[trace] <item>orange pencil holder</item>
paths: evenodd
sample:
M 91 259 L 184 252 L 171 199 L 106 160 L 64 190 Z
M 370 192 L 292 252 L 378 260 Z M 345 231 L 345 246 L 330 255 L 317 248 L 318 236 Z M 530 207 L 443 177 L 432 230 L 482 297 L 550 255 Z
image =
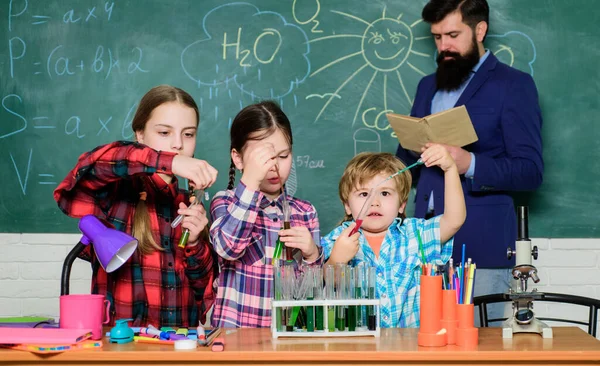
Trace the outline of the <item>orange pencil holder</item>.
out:
M 474 304 L 456 304 L 456 312 L 458 320 L 458 326 L 456 330 L 456 345 L 463 347 L 474 347 L 478 345 L 478 328 L 474 327 Z
M 420 327 L 418 335 L 418 345 L 425 346 L 441 347 L 447 345 L 447 335 L 442 325 L 442 276 L 420 276 Z
M 452 345 L 456 344 L 456 333 L 458 325 L 457 312 L 456 294 L 456 290 L 442 290 L 442 318 L 441 323 L 442 327 L 446 329 L 447 337 L 447 344 Z

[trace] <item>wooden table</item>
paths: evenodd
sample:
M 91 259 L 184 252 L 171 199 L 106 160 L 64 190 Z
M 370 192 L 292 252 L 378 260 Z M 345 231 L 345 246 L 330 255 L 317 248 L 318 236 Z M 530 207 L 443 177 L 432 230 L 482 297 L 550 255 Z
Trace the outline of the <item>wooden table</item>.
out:
M 580 329 L 573 327 L 553 327 L 554 339 L 544 339 L 538 335 L 518 334 L 511 340 L 502 340 L 500 328 L 481 328 L 478 347 L 471 349 L 449 346 L 438 348 L 418 347 L 416 339 L 417 329 L 383 329 L 381 338 L 288 338 L 272 339 L 269 329 L 251 329 L 231 330 L 225 336 L 226 344 L 224 352 L 211 352 L 209 348 L 199 348 L 194 351 L 175 351 L 172 346 L 130 343 L 121 345 L 105 342 L 102 350 L 68 352 L 52 355 L 38 355 L 22 351 L 0 350 L 0 365 L 22 365 L 35 364 L 62 365 L 186 365 L 191 364 L 214 365 L 239 365 L 243 364 L 266 365 L 322 365 L 326 364 L 385 365 L 397 364 L 410 365 L 482 365 L 486 364 L 507 365 L 579 365 L 600 364 L 600 342 Z

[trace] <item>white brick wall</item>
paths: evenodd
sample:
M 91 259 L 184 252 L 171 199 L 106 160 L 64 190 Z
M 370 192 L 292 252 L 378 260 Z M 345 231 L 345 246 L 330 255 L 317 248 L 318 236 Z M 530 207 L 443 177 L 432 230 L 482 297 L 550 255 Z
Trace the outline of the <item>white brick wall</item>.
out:
M 0 317 L 33 315 L 48 316 L 58 318 L 59 312 L 60 278 L 63 262 L 68 252 L 73 248 L 80 238 L 80 234 L 0 234 Z M 81 294 L 90 293 L 90 285 L 91 271 L 89 263 L 76 259 L 71 271 L 70 294 Z
M 60 275 L 64 258 L 81 237 L 77 234 L 0 234 L 0 317 L 35 315 L 58 317 L 59 311 Z M 598 298 L 600 293 L 600 239 L 534 239 L 533 243 L 539 247 L 539 259 L 533 263 L 538 269 L 540 281 L 536 286 L 531 281 L 529 285 L 541 291 L 573 294 Z M 71 272 L 70 293 L 89 293 L 91 272 L 89 263 L 76 259 Z M 557 304 L 541 303 L 534 306 L 537 316 L 558 317 L 568 312 L 580 320 L 587 321 L 587 313 L 576 307 L 568 307 Z

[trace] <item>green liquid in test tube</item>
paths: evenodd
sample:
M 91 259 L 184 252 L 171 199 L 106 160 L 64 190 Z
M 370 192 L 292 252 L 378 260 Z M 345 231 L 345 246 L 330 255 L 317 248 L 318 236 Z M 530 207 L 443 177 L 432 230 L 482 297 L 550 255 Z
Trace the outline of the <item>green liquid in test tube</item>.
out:
M 376 267 L 369 267 L 368 270 L 368 299 L 375 299 L 376 279 Z M 369 305 L 368 308 L 367 321 L 369 330 L 372 331 L 376 330 L 376 317 L 375 308 L 373 305 Z
M 345 320 L 345 307 L 343 306 L 338 306 L 337 308 L 336 327 L 339 331 L 345 331 L 346 327 Z
M 356 327 L 360 329 L 363 325 L 362 318 L 362 306 L 358 305 L 359 306 L 355 306 L 356 310 Z M 362 299 L 362 288 L 359 287 L 355 287 L 354 292 L 354 298 L 357 299 Z
M 347 269 L 347 298 L 351 299 L 355 298 L 354 289 L 355 291 L 355 277 L 356 273 L 355 268 L 348 266 Z M 356 331 L 357 315 L 357 306 L 353 305 L 348 305 L 348 313 L 347 322 L 349 331 Z
M 286 263 L 282 268 L 282 288 L 283 300 L 293 300 L 293 295 L 295 287 L 295 274 L 294 265 Z M 285 307 L 283 313 L 283 317 L 285 320 L 285 331 L 289 332 L 293 331 L 293 326 L 294 314 L 293 307 Z
M 314 268 L 314 298 L 318 300 L 324 300 L 323 291 L 323 271 L 322 267 Z M 324 330 L 324 310 L 323 306 L 317 306 L 315 310 L 315 326 L 317 330 Z
M 315 310 L 315 325 L 316 329 L 321 331 L 324 330 L 324 307 L 322 306 L 317 306 Z
M 365 268 L 364 263 L 359 263 L 355 268 L 354 299 L 362 299 L 365 292 L 363 292 L 363 287 L 365 284 Z M 366 306 L 362 305 L 363 306 L 357 306 L 357 321 L 356 328 L 362 329 L 366 324 Z
M 308 276 L 308 278 L 302 281 L 308 281 L 308 288 L 306 296 L 306 300 L 314 300 L 314 271 L 312 267 L 308 267 L 308 268 L 304 274 L 304 276 Z M 315 321 L 314 316 L 315 306 L 306 306 L 306 316 L 307 318 L 306 323 L 306 327 L 308 332 L 314 332 L 314 325 Z
M 277 239 L 275 248 L 273 256 L 273 262 L 274 262 L 280 259 L 282 255 L 282 253 L 285 247 L 285 244 L 281 241 L 279 237 Z M 288 221 L 284 221 L 283 229 L 290 229 L 291 227 L 290 222 Z M 290 259 L 292 258 L 286 257 L 286 259 Z
M 335 312 L 335 307 L 333 306 L 328 306 L 327 313 L 328 311 L 328 328 L 329 332 L 335 332 L 335 317 L 336 319 Z
M 314 332 L 315 328 L 314 327 L 314 322 L 315 324 L 314 317 L 315 307 L 313 306 L 307 306 L 306 310 L 307 318 L 307 331 L 310 332 Z M 314 297 L 307 296 L 306 300 L 314 300 Z
M 336 296 L 338 300 L 345 300 L 347 287 L 346 280 L 346 264 L 336 264 L 336 269 L 335 273 L 336 277 Z M 338 305 L 336 312 L 336 328 L 340 331 L 346 331 L 346 307 L 343 305 Z
M 325 279 L 326 291 L 325 295 L 328 300 L 335 300 L 334 285 L 334 267 L 331 265 L 327 265 L 325 268 Z M 327 305 L 327 312 L 328 322 L 327 326 L 329 332 L 335 332 L 335 321 L 336 317 L 335 310 L 335 306 L 331 305 Z
M 275 275 L 274 281 L 275 293 L 275 300 L 282 300 L 282 290 L 281 271 L 282 267 L 275 267 L 274 275 Z M 284 331 L 284 328 L 282 324 L 283 314 L 283 310 L 281 307 L 277 307 L 275 316 L 276 326 L 277 331 Z

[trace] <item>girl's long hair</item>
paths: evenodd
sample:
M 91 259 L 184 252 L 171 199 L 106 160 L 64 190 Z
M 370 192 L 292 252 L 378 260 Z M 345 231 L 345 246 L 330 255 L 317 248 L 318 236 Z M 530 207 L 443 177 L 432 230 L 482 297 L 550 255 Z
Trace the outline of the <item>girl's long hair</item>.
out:
M 173 102 L 177 102 L 193 109 L 196 113 L 197 120 L 196 124 L 199 124 L 199 111 L 197 105 L 191 96 L 183 90 L 169 85 L 160 85 L 151 89 L 142 97 L 132 122 L 132 128 L 134 132 L 143 131 L 154 109 L 165 103 Z M 140 198 L 136 206 L 133 221 L 132 234 L 138 241 L 138 250 L 143 254 L 150 254 L 156 250 L 163 250 L 161 246 L 156 242 L 152 233 L 149 211 L 145 201 L 144 192 L 141 192 Z

